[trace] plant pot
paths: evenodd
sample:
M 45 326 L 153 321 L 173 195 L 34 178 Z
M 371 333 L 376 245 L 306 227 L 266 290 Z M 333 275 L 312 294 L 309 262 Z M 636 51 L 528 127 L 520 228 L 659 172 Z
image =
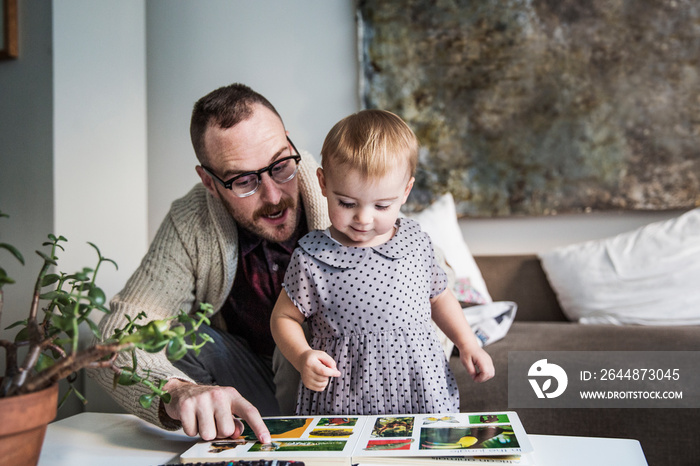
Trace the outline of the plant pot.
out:
M 58 384 L 37 392 L 5 398 L 0 398 L 0 459 L 0 464 L 4 465 L 27 466 L 37 466 L 47 426 L 55 417 L 57 412 Z

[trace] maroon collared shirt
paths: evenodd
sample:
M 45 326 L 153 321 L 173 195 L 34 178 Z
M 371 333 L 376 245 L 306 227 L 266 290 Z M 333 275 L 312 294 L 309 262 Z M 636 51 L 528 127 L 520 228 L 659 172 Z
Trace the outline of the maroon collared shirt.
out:
M 297 229 L 287 241 L 280 243 L 268 241 L 240 227 L 238 231 L 239 241 L 238 267 L 231 291 L 221 310 L 229 332 L 242 337 L 247 340 L 253 352 L 263 355 L 271 356 L 275 346 L 270 329 L 270 319 L 273 308 L 282 289 L 282 282 L 293 251 L 299 239 L 308 232 L 308 226 L 302 209 Z

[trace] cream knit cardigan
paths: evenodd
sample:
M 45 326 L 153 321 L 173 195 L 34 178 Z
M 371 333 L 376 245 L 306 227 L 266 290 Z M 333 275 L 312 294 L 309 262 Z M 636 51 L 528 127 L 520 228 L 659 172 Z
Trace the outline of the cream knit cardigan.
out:
M 177 314 L 180 309 L 195 313 L 201 302 L 211 303 L 216 310 L 220 309 L 232 287 L 238 262 L 238 245 L 237 226 L 223 204 L 214 198 L 200 182 L 186 195 L 173 203 L 140 265 L 127 282 L 124 289 L 109 302 L 112 312 L 101 320 L 100 327 L 103 335 L 111 335 L 115 329 L 123 327 L 127 322 L 126 316 L 134 317 L 143 310 L 149 319 L 164 319 Z M 309 153 L 303 153 L 299 171 L 299 187 L 309 229 L 325 229 L 330 225 L 325 197 L 321 194 L 316 175 L 317 163 Z M 150 409 L 144 409 L 138 402 L 140 395 L 150 392 L 141 384 L 112 388 L 113 372 L 106 370 L 95 370 L 90 373 L 113 397 L 126 410 L 151 423 L 167 429 L 175 429 L 180 425 L 169 423 L 163 424 L 158 411 L 159 403 L 155 401 Z M 156 379 L 178 378 L 189 381 L 193 381 L 169 362 L 163 352 L 155 354 L 138 351 L 139 374 L 146 368 L 150 370 L 150 376 Z M 122 354 L 117 360 L 120 365 L 130 365 L 130 356 Z M 213 325 L 225 327 L 223 319 L 218 313 L 212 320 Z

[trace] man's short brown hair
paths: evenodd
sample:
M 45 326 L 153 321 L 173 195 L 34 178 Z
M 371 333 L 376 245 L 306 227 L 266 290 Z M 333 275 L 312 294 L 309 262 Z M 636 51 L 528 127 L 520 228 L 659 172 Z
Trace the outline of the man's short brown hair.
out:
M 253 107 L 257 104 L 264 106 L 273 112 L 282 120 L 279 114 L 271 103 L 263 96 L 244 84 L 235 83 L 230 85 L 218 88 L 198 100 L 195 104 L 192 112 L 190 128 L 191 141 L 196 155 L 200 163 L 208 163 L 204 143 L 204 136 L 208 126 L 215 125 L 223 129 L 230 128 L 252 116 L 253 112 Z

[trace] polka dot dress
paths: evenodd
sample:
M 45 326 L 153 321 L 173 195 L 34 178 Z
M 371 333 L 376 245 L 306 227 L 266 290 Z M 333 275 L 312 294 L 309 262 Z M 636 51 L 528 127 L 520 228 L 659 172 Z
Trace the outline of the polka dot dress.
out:
M 322 392 L 310 391 L 301 383 L 296 414 L 367 414 L 459 412 L 459 396 L 457 386 L 431 322 L 430 298 L 440 294 L 446 287 L 447 279 L 444 272 L 435 261 L 431 241 L 414 220 L 397 219 L 397 231 L 391 240 L 379 246 L 366 248 L 345 247 L 320 231 L 311 232 L 301 239 L 285 275 L 284 288 L 294 303 L 306 317 L 312 333 L 311 348 L 325 351 L 334 359 L 342 376 L 330 379 L 328 387 Z

